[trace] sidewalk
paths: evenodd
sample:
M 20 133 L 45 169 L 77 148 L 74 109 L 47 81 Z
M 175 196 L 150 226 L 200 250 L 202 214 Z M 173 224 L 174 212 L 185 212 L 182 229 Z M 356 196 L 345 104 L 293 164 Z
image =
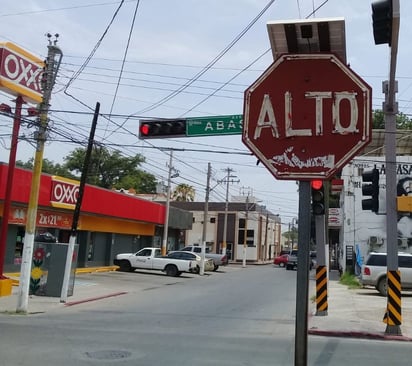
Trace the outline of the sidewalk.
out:
M 316 303 L 311 301 L 309 308 L 310 313 L 308 323 L 308 333 L 313 335 L 376 339 L 391 340 L 412 341 L 412 296 L 410 293 L 402 294 L 402 323 L 400 327 L 402 335 L 385 335 L 386 325 L 382 320 L 386 310 L 387 298 L 380 296 L 378 292 L 373 288 L 350 289 L 346 286 L 339 283 L 338 275 L 331 273 L 328 285 L 328 310 L 326 316 L 316 316 Z M 310 300 L 315 298 L 316 284 L 314 280 L 310 280 Z
M 65 303 L 60 302 L 60 297 L 34 296 L 29 296 L 27 314 L 29 315 L 49 312 L 64 307 L 71 306 L 82 303 L 95 301 L 106 298 L 120 296 L 127 293 L 106 282 L 103 286 L 97 279 L 95 274 L 114 271 L 118 267 L 110 266 L 105 267 L 100 267 L 83 269 L 76 272 L 75 289 L 72 296 L 68 297 Z M 15 276 L 10 276 L 16 285 L 13 286 L 11 296 L 0 297 L 0 313 L 16 313 L 18 298 L 18 274 L 12 274 Z

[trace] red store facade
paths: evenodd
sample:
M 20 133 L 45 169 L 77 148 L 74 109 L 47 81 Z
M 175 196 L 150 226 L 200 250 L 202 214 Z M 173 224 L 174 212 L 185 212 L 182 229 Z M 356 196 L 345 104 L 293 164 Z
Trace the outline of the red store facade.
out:
M 161 246 L 165 214 L 165 205 L 158 203 L 144 200 L 135 196 L 101 188 L 95 186 L 85 185 L 78 226 L 77 241 L 79 245 L 78 260 L 78 267 L 82 267 L 112 265 L 114 256 L 121 252 L 134 252 L 145 246 Z M 36 224 L 36 235 L 50 233 L 57 238 L 59 243 L 68 243 L 71 229 L 73 212 L 75 207 L 80 182 L 61 177 L 42 174 L 40 186 Z M 6 244 L 6 252 L 4 266 L 5 272 L 14 272 L 20 270 L 21 256 L 24 244 L 24 237 L 31 183 L 32 171 L 16 168 L 14 174 Z M 192 228 L 192 213 L 171 207 L 169 213 L 168 250 L 177 249 L 183 245 L 184 231 Z M 0 162 L 0 214 L 3 214 L 8 165 Z

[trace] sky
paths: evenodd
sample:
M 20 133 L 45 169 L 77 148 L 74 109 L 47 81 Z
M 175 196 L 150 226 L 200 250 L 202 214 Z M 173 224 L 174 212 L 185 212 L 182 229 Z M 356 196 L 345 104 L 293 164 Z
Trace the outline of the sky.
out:
M 239 135 L 172 139 L 138 140 L 138 120 L 148 118 L 170 118 L 233 115 L 243 114 L 244 92 L 273 62 L 266 24 L 273 21 L 313 18 L 345 17 L 347 63 L 373 88 L 373 109 L 382 109 L 382 81 L 389 77 L 389 45 L 374 45 L 371 15 L 371 1 L 361 0 L 202 0 L 69 0 L 52 1 L 44 0 L 4 1 L 0 10 L 0 42 L 11 42 L 42 59 L 47 56 L 48 34 L 58 34 L 57 45 L 64 54 L 50 103 L 50 130 L 43 157 L 58 164 L 75 148 L 86 147 L 96 103 L 100 102 L 100 115 L 94 141 L 127 156 L 141 154 L 147 159 L 143 167 L 160 181 L 167 182 L 170 151 L 166 148 L 174 148 L 172 166 L 180 175 L 172 180 L 172 188 L 181 183 L 192 185 L 196 191 L 196 201 L 204 200 L 207 166 L 211 162 L 212 174 L 210 201 L 224 201 L 226 196 L 226 174 L 230 168 L 229 196 L 251 195 L 274 214 L 279 214 L 285 227 L 298 217 L 298 184 L 294 181 L 277 180 L 250 154 Z M 412 32 L 412 5 L 410 1 L 400 0 L 401 16 L 397 70 L 399 111 L 411 115 L 412 76 L 410 69 L 411 51 L 408 40 Z M 20 130 L 17 160 L 27 161 L 34 156 L 34 127 L 25 121 Z M 0 160 L 8 163 L 12 125 L 10 116 L 0 115 Z M 14 97 L 3 91 L 0 95 L 0 103 L 13 104 Z

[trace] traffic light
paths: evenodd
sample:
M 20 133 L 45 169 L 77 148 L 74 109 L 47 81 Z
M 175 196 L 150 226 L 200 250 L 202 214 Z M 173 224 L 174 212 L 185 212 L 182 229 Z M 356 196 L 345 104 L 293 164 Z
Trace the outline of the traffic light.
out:
M 324 185 L 322 180 L 312 180 L 311 183 L 312 206 L 312 211 L 313 215 L 324 215 L 325 213 L 325 198 Z
M 177 119 L 175 120 L 141 120 L 139 128 L 139 138 L 142 139 L 169 138 L 182 137 L 186 136 L 186 119 Z
M 392 0 L 380 0 L 372 3 L 372 9 L 373 31 L 375 44 L 383 44 L 387 43 L 391 47 L 392 29 L 392 21 L 393 17 L 392 4 Z
M 371 198 L 362 199 L 362 210 L 369 210 L 376 213 L 379 211 L 379 171 L 376 167 L 373 170 L 364 172 L 362 175 L 362 181 L 369 184 L 362 184 L 362 196 L 371 196 Z

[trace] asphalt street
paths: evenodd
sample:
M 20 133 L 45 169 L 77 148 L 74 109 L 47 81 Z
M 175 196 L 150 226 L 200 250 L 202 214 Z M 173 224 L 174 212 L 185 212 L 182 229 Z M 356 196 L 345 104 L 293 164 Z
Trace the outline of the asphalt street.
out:
M 412 292 L 402 293 L 402 324 L 400 328 L 403 336 L 385 335 L 386 325 L 382 320 L 386 309 L 386 298 L 381 296 L 373 288 L 351 289 L 339 283 L 339 277 L 336 271 L 330 271 L 328 285 L 328 310 L 326 316 L 316 316 L 315 292 L 316 294 L 315 271 L 312 270 L 309 277 L 309 296 L 308 333 L 314 335 L 336 336 L 349 337 L 412 341 Z M 148 286 L 145 281 L 136 281 L 124 273 L 113 271 L 105 272 L 103 267 L 96 272 L 77 274 L 73 296 L 69 296 L 67 303 L 61 303 L 58 297 L 30 296 L 28 313 L 33 314 L 51 311 L 88 302 L 102 301 L 103 299 L 125 295 L 130 291 L 143 290 Z M 13 296 L 0 297 L 0 312 L 15 312 L 17 301 L 17 287 L 13 286 Z M 164 283 L 174 283 L 184 281 L 186 277 L 197 276 L 188 274 L 178 278 L 171 278 L 159 273 L 140 271 L 143 276 L 149 276 L 158 280 L 159 286 Z M 284 271 L 284 269 L 276 267 L 271 264 L 266 264 L 276 271 Z M 240 265 L 231 265 L 225 268 L 227 270 L 240 268 Z

